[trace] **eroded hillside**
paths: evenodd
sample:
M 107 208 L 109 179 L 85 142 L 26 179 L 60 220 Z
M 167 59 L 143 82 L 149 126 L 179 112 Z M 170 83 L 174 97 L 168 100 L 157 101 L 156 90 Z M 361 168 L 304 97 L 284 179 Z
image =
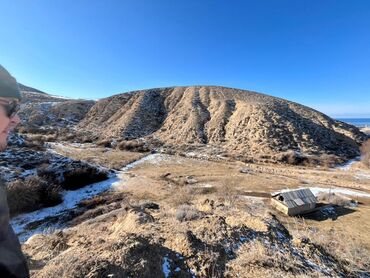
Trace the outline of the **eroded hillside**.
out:
M 277 155 L 289 151 L 293 151 L 299 155 L 333 155 L 343 158 L 349 158 L 359 155 L 358 146 L 366 136 L 355 127 L 333 119 L 319 112 L 304 106 L 285 100 L 249 91 L 220 87 L 202 86 L 178 87 L 155 89 L 134 92 L 117 95 L 98 101 L 90 110 L 80 123 L 78 128 L 89 132 L 92 138 L 127 140 L 142 138 L 148 141 L 155 140 L 174 149 L 179 149 L 188 146 L 209 146 L 216 147 L 225 155 L 259 158 L 273 158 Z

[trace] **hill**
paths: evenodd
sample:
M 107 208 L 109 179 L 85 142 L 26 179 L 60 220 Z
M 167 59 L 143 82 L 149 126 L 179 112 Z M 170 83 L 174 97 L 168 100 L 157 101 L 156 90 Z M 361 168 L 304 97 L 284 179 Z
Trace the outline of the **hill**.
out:
M 59 128 L 69 127 L 73 126 L 83 119 L 88 111 L 94 104 L 95 102 L 90 100 L 72 99 L 51 95 L 33 88 L 20 84 L 19 83 L 22 97 L 21 108 L 19 114 L 22 120 L 20 127 L 21 131 L 29 131 L 36 132 L 42 130 L 47 130 L 54 131 Z
M 124 140 L 142 139 L 148 142 L 159 141 L 161 145 L 175 149 L 190 150 L 208 147 L 209 153 L 230 156 L 238 156 L 247 159 L 271 159 L 276 160 L 278 156 L 292 150 L 296 156 L 329 155 L 347 159 L 359 155 L 358 145 L 365 139 L 365 135 L 355 127 L 333 119 L 308 107 L 286 100 L 250 91 L 230 88 L 211 86 L 191 86 L 189 87 L 174 87 L 143 90 L 120 94 L 100 100 L 91 108 L 79 125 L 80 129 L 89 132 L 92 138 Z

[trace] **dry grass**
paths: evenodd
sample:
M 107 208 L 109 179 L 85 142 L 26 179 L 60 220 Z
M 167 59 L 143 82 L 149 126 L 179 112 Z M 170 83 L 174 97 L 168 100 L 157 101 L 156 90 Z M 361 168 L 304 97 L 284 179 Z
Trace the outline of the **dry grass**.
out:
M 276 248 L 267 248 L 264 244 L 257 240 L 256 240 L 244 245 L 237 251 L 237 258 L 228 264 L 229 272 L 230 277 L 317 277 L 313 275 L 311 276 L 310 273 L 301 273 L 300 266 L 301 262 L 297 261 L 293 256 L 281 252 Z
M 37 176 L 32 176 L 22 180 L 18 180 L 11 182 L 7 184 L 7 195 L 9 208 L 12 215 L 18 214 L 24 212 L 34 211 L 35 210 L 45 206 L 52 206 L 57 204 L 61 202 L 62 200 L 60 192 L 60 187 L 56 185 L 49 184 L 44 180 Z
M 62 147 L 55 145 L 53 147 L 58 153 L 76 160 L 79 160 L 104 166 L 108 168 L 118 170 L 122 168 L 128 164 L 137 160 L 146 155 L 143 153 L 123 151 L 114 149 L 110 149 L 99 147 L 88 146 L 84 147 L 76 147 L 72 145 L 65 145 Z
M 128 151 L 141 152 L 148 152 L 150 151 L 143 141 L 135 140 L 131 140 L 127 141 L 120 141 L 122 142 L 118 143 L 117 148 L 120 150 Z
M 370 139 L 363 143 L 363 144 L 360 149 L 361 151 L 361 159 L 362 163 L 366 165 L 369 169 L 370 167 Z
M 290 226 L 289 230 L 295 240 L 299 242 L 306 237 L 310 241 L 322 247 L 335 258 L 343 262 L 343 266 L 349 273 L 353 273 L 365 270 L 370 268 L 370 249 L 366 246 L 364 246 L 362 239 L 348 233 L 344 233 L 336 229 L 331 229 L 328 231 L 324 230 L 320 230 L 310 227 L 306 221 L 301 222 L 295 221 Z
M 328 184 L 350 184 L 351 180 L 347 172 L 333 171 L 276 165 L 251 165 L 254 171 L 250 174 L 243 174 L 239 172 L 241 165 L 237 163 L 219 163 L 174 157 L 167 161 L 159 160 L 143 163 L 132 169 L 125 175 L 126 181 L 106 198 L 98 197 L 83 204 L 92 208 L 82 219 L 83 223 L 72 229 L 78 233 L 70 241 L 74 248 L 80 248 L 81 256 L 91 255 L 93 257 L 105 253 L 109 262 L 122 255 L 122 249 L 117 249 L 117 257 L 113 257 L 104 242 L 114 241 L 114 246 L 128 246 L 122 240 L 128 233 L 145 237 L 149 235 L 154 237 L 153 242 L 165 242 L 165 255 L 172 251 L 182 255 L 191 267 L 191 261 L 198 277 L 256 277 L 320 277 L 320 273 L 306 266 L 292 252 L 282 253 L 274 244 L 275 237 L 272 236 L 272 246 L 269 237 L 258 239 L 260 235 L 270 234 L 270 219 L 264 214 L 266 208 L 262 200 L 255 198 L 240 198 L 241 191 L 270 192 L 278 189 L 300 185 L 303 180 L 308 187 L 313 179 L 319 187 Z M 280 221 L 286 226 L 300 245 L 294 247 L 316 263 L 314 255 L 321 254 L 317 249 L 326 251 L 345 264 L 346 269 L 350 271 L 368 267 L 367 259 L 369 252 L 367 246 L 370 242 L 368 223 L 369 208 L 365 203 L 358 206 L 353 213 L 338 217 L 335 221 L 305 221 L 297 218 L 278 216 Z M 233 238 L 237 239 L 238 245 L 235 258 L 227 262 L 225 269 L 221 268 L 217 257 L 223 254 L 217 247 Z M 162 178 L 167 172 L 174 181 L 190 177 L 197 182 L 193 184 L 182 183 L 178 184 Z M 157 202 L 160 209 L 155 210 L 143 208 L 143 199 Z M 257 240 L 247 240 L 239 245 L 239 238 L 249 232 L 257 234 Z M 218 190 L 209 192 L 198 192 L 196 186 L 213 185 Z M 64 257 L 59 258 L 61 265 L 56 269 L 61 269 L 71 259 L 68 254 Z M 298 239 L 308 237 L 315 245 L 303 245 Z M 54 272 L 52 260 L 45 268 L 50 274 Z M 76 270 L 83 263 L 79 257 L 74 260 Z M 129 254 L 142 259 L 142 253 Z M 124 202 L 114 196 L 120 194 L 120 198 L 127 196 Z M 285 243 L 283 249 L 288 251 L 290 244 Z M 311 257 L 310 248 L 313 246 L 315 253 Z M 128 204 L 129 209 L 122 208 L 122 203 Z M 147 250 L 149 245 L 145 245 L 142 250 Z
M 200 213 L 195 207 L 187 205 L 183 204 L 185 205 L 180 205 L 177 209 L 175 215 L 176 219 L 181 222 L 183 221 L 187 221 L 194 220 L 200 217 Z

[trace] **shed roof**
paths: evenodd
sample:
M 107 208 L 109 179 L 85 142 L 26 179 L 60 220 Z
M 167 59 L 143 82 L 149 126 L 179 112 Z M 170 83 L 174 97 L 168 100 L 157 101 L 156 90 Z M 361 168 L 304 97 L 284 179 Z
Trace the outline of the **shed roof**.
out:
M 271 196 L 274 197 L 283 196 L 283 203 L 285 203 L 289 209 L 290 208 L 301 206 L 305 204 L 315 204 L 316 202 L 316 198 L 313 194 L 310 189 L 306 188 L 305 189 L 301 189 L 285 191 L 276 193 Z

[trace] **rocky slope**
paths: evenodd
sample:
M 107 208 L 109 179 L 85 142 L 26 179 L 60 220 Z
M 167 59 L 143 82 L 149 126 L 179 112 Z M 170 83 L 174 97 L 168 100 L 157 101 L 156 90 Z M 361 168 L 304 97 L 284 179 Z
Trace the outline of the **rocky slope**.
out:
M 100 100 L 95 104 L 80 123 L 78 128 L 90 132 L 92 137 L 103 139 L 116 139 L 131 140 L 139 138 L 159 140 L 164 145 L 176 149 L 192 146 L 203 146 L 216 147 L 222 154 L 237 156 L 259 158 L 273 157 L 287 151 L 295 151 L 295 155 L 315 155 L 330 154 L 343 158 L 349 158 L 359 155 L 358 145 L 366 138 L 356 127 L 334 120 L 319 112 L 299 104 L 282 99 L 250 91 L 222 87 L 208 86 L 193 86 L 152 89 L 121 94 Z
M 69 99 L 57 96 L 55 96 L 45 93 L 33 88 L 20 84 L 20 88 L 22 96 L 21 109 L 19 113 L 22 122 L 20 126 L 28 131 L 32 130 L 36 131 L 41 129 L 46 130 L 54 130 L 59 128 L 75 126 L 86 114 L 95 102 L 90 100 Z

